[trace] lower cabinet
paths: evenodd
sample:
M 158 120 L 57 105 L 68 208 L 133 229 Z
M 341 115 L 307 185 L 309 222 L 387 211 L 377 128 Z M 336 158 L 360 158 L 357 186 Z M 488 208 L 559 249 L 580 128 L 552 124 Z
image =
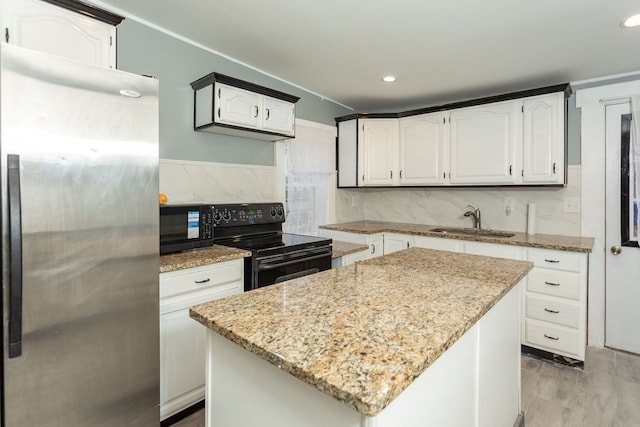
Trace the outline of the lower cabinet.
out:
M 319 231 L 319 236 L 329 238 L 335 240 L 347 242 L 367 245 L 369 248 L 367 257 L 363 254 L 358 255 L 357 261 L 368 259 L 384 255 L 384 239 L 382 233 L 370 234 L 348 232 L 324 229 L 320 228 Z
M 413 236 L 404 234 L 390 233 L 384 233 L 383 240 L 384 254 L 387 254 L 409 248 L 413 246 Z
M 584 253 L 544 249 L 423 236 L 413 236 L 413 245 L 419 247 L 511 259 L 523 259 L 533 262 L 534 267 L 528 275 L 522 293 L 521 343 L 527 346 L 583 361 L 585 356 L 587 328 L 587 300 L 588 254 Z
M 160 409 L 161 419 L 165 419 L 186 408 L 204 399 L 206 347 L 206 328 L 189 317 L 189 308 L 194 305 L 236 294 L 243 292 L 243 260 L 239 259 L 210 265 L 160 274 Z
M 526 290 L 523 294 L 523 303 L 526 308 L 522 326 L 522 343 L 528 346 L 584 361 L 586 342 L 587 316 L 587 290 L 588 254 L 528 248 L 526 259 L 534 263 L 534 268 L 528 275 Z
M 356 252 L 344 255 L 340 257 L 332 259 L 332 268 L 337 268 L 343 266 L 349 265 L 357 262 L 365 260 L 370 258 L 370 250 L 364 250 L 362 251 Z

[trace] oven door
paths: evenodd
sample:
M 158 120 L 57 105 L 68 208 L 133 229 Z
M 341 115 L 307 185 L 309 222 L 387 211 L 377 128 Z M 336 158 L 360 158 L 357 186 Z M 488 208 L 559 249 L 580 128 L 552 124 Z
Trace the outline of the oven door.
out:
M 332 253 L 330 245 L 325 247 L 309 249 L 271 256 L 265 257 L 255 256 L 253 260 L 252 282 L 250 289 L 244 289 L 247 290 L 254 289 L 330 269 L 331 267 L 331 255 Z

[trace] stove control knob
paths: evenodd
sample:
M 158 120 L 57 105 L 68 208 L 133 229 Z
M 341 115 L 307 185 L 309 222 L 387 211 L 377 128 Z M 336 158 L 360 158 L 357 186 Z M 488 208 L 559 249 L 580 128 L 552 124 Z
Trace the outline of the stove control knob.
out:
M 217 209 L 214 213 L 214 217 L 213 217 L 215 222 L 218 223 L 219 223 L 222 218 L 222 216 L 221 214 Z
M 228 222 L 231 218 L 231 213 L 229 211 L 225 210 L 222 217 L 223 217 L 224 220 Z
M 274 217 L 276 216 L 276 212 L 275 207 L 271 207 L 270 212 L 271 216 Z
M 282 206 L 279 206 L 277 209 L 277 214 L 278 216 L 282 216 L 284 212 Z

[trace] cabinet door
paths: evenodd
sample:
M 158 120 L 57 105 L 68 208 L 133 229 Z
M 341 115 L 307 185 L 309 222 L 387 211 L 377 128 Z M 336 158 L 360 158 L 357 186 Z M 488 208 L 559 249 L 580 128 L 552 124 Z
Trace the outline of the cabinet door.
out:
M 507 245 L 470 241 L 466 241 L 464 244 L 464 253 L 487 256 L 493 257 L 519 260 L 524 258 L 523 249 L 521 246 Z
M 386 186 L 394 184 L 394 172 L 397 159 L 398 120 L 374 119 L 361 120 L 360 144 L 359 145 L 362 168 L 359 178 L 361 179 L 360 185 L 367 186 Z
M 413 236 L 409 235 L 400 234 L 392 233 L 384 233 L 384 255 L 405 249 L 410 248 L 413 244 Z
M 80 14 L 39 0 L 5 0 L 3 6 L 3 25 L 9 35 L 9 43 L 35 50 L 95 65 L 111 68 L 116 68 L 116 31 L 115 27 Z
M 160 367 L 162 378 L 160 392 L 160 400 L 163 412 L 162 419 L 177 411 L 165 405 L 175 405 L 178 411 L 204 398 L 206 346 L 206 328 L 189 317 L 189 306 L 185 306 L 162 314 L 160 318 Z
M 216 122 L 220 123 L 253 128 L 258 128 L 261 120 L 260 115 L 261 96 L 255 93 L 242 89 L 220 83 L 215 83 L 216 98 L 216 103 L 215 107 L 216 113 Z
M 295 107 L 293 103 L 266 96 L 263 96 L 262 125 L 263 130 L 271 131 L 290 135 L 294 135 L 294 127 Z
M 384 255 L 384 240 L 383 235 L 375 235 L 367 237 L 369 248 L 370 248 L 369 253 L 370 254 L 369 258 L 372 258 Z
M 446 123 L 447 113 L 432 113 L 413 117 L 401 119 L 399 123 L 400 129 L 399 141 L 400 157 L 399 171 L 400 185 L 410 185 L 441 184 L 445 182 L 445 166 L 448 162 L 447 144 L 449 127 Z
M 455 184 L 491 184 L 514 183 L 519 178 L 520 170 L 520 165 L 515 163 L 517 147 L 521 147 L 522 133 L 521 100 L 515 100 L 465 108 L 451 111 L 450 116 L 450 146 L 451 168 L 450 183 Z
M 414 236 L 414 245 L 415 247 L 431 249 L 448 251 L 453 252 L 463 252 L 464 246 L 464 241 L 460 240 L 453 239 L 432 237 L 424 236 Z
M 523 165 L 522 180 L 526 183 L 564 183 L 564 148 L 565 144 L 564 129 L 564 97 L 563 92 L 529 98 L 525 98 L 523 102 L 524 121 L 523 146 Z

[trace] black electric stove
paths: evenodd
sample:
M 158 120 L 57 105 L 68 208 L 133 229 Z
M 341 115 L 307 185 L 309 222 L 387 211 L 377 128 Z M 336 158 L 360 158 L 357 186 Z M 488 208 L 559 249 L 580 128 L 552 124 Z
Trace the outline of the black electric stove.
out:
M 331 268 L 331 239 L 282 232 L 282 225 L 286 219 L 282 203 L 258 203 L 256 204 L 218 204 L 213 206 L 214 234 L 214 243 L 252 251 L 252 256 L 245 259 L 245 292 L 250 290 L 329 269 Z

